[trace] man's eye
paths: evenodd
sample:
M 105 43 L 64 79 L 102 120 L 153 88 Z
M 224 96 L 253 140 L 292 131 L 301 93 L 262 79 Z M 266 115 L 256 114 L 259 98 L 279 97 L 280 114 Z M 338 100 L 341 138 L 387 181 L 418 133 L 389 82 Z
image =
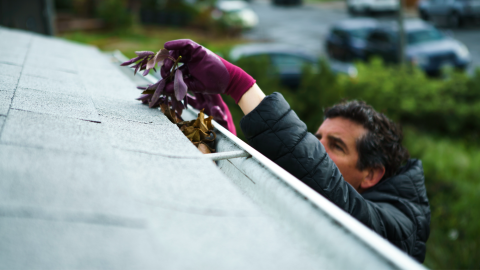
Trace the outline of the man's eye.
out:
M 333 148 L 337 149 L 338 150 L 344 152 L 343 148 L 341 147 L 337 144 L 332 144 Z

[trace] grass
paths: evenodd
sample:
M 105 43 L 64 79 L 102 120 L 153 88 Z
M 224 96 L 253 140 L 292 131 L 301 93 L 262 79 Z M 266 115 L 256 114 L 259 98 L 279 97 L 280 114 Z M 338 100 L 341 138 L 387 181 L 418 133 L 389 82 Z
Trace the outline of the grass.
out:
M 127 30 L 120 31 L 74 32 L 60 34 L 59 36 L 66 39 L 95 46 L 104 51 L 110 51 L 119 50 L 128 57 L 135 57 L 134 51 L 157 51 L 162 48 L 164 43 L 170 40 L 179 39 L 191 39 L 207 47 L 217 53 L 224 53 L 229 51 L 234 46 L 238 44 L 246 43 L 247 41 L 240 38 L 236 38 L 217 36 L 212 35 L 196 29 L 191 29 L 153 26 L 134 26 Z

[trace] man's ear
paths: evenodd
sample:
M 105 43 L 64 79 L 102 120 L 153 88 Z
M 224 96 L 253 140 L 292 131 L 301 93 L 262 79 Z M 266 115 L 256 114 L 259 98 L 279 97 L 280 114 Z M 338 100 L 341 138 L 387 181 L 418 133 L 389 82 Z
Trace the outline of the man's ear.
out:
M 386 167 L 382 166 L 380 167 L 370 168 L 369 167 L 367 176 L 365 177 L 360 186 L 361 190 L 365 190 L 376 185 L 383 177 L 385 173 L 385 168 Z

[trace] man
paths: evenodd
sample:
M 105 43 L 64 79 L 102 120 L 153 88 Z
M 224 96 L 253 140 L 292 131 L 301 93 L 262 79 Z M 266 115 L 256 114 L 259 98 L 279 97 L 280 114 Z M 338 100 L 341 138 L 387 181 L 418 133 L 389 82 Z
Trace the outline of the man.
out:
M 197 107 L 208 107 L 217 106 L 225 112 L 229 112 L 222 100 L 210 103 L 201 102 L 203 96 L 223 93 L 232 96 L 245 114 L 241 122 L 241 127 L 249 142 L 253 147 L 370 228 L 422 263 L 425 257 L 425 245 L 429 234 L 430 212 L 425 186 L 421 162 L 417 160 L 408 160 L 408 151 L 401 146 L 402 136 L 400 128 L 386 117 L 364 103 L 355 101 L 339 104 L 325 111 L 325 120 L 314 136 L 307 132 L 306 126 L 291 109 L 281 94 L 277 93 L 267 96 L 260 89 L 253 78 L 240 69 L 217 56 L 205 48 L 190 40 L 176 40 L 164 44 L 175 60 L 181 54 L 184 64 L 182 68 L 186 85 L 198 97 L 192 103 Z M 168 58 L 161 69 L 162 77 L 166 77 L 173 64 Z M 173 84 L 166 85 L 166 91 L 173 91 Z

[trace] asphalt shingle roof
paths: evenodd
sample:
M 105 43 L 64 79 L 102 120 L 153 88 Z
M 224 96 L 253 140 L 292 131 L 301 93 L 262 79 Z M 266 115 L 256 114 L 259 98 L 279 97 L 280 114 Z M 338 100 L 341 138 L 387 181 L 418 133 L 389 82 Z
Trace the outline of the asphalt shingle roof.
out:
M 210 161 L 205 159 L 186 137 L 157 110 L 150 109 L 134 99 L 138 94 L 132 81 L 127 77 L 97 49 L 63 40 L 0 27 L 0 261 L 5 269 L 266 269 L 308 269 L 328 265 L 324 259 L 290 236 L 289 229 L 263 212 Z

